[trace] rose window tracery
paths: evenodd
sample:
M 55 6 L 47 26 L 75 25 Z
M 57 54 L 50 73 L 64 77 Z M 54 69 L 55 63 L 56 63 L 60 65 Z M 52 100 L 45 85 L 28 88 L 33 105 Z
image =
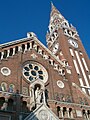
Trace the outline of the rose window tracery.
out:
M 27 63 L 26 63 L 23 68 L 23 75 L 27 80 L 31 82 L 32 81 L 39 79 L 43 81 L 45 84 L 46 80 L 47 82 L 48 76 L 46 69 L 40 64 L 36 62 L 32 61 L 31 61 Z

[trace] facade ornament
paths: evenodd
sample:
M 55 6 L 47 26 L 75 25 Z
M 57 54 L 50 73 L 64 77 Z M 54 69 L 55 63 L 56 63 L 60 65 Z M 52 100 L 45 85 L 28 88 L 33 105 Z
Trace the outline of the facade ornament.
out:
M 38 80 L 35 81 L 31 83 L 29 90 L 30 90 L 30 109 L 39 107 L 42 103 L 46 104 L 46 99 L 47 99 L 45 95 L 46 95 L 45 92 L 44 82 L 43 82 L 38 79 Z
M 7 67 L 2 67 L 1 69 L 1 73 L 5 76 L 9 76 L 11 74 L 11 70 Z
M 27 34 L 27 38 L 32 38 L 37 37 L 35 33 L 31 32 L 28 32 Z
M 38 86 L 35 91 L 35 97 L 36 105 L 39 105 L 41 103 L 42 99 L 43 92 L 42 91 Z
M 32 55 L 31 53 L 31 57 L 34 59 L 38 58 L 37 57 L 37 55 L 33 53 Z

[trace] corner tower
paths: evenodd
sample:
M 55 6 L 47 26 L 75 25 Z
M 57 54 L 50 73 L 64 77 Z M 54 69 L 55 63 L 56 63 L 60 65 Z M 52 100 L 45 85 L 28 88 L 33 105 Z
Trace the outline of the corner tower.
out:
M 90 64 L 89 59 L 86 52 L 80 39 L 77 31 L 73 25 L 69 24 L 69 23 L 61 14 L 51 2 L 51 11 L 50 15 L 49 30 L 47 33 L 46 38 L 48 47 L 52 53 L 66 65 L 70 67 L 71 69 L 71 76 L 72 76 L 70 80 L 80 87 L 84 93 L 90 95 Z

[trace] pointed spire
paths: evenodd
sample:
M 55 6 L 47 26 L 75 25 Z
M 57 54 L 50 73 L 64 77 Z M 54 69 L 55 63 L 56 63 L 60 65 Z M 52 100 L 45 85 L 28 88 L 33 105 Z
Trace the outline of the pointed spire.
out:
M 51 6 L 53 6 L 53 2 L 51 0 Z
M 59 12 L 54 5 L 52 1 L 51 2 L 51 10 L 55 10 Z
M 51 11 L 50 16 L 53 16 L 55 13 L 60 14 L 58 15 L 62 18 L 64 18 L 62 15 L 54 5 L 52 1 L 51 2 Z
M 51 3 L 51 16 L 54 12 L 59 13 L 60 13 L 53 4 L 52 0 Z
M 55 8 L 55 5 L 54 7 L 52 0 L 51 2 L 51 9 Z

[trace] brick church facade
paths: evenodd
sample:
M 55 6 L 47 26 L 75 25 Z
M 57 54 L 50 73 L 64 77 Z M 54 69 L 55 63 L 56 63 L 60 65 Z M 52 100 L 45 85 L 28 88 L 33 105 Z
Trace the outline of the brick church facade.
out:
M 47 46 L 49 47 L 46 47 L 39 41 L 37 37 L 33 32 L 27 33 L 27 38 L 21 39 L 0 45 L 0 120 L 90 120 L 90 61 L 83 46 L 76 29 L 70 24 L 68 22 L 55 7 L 52 3 L 51 7 L 50 20 L 49 25 L 49 29 L 46 36 Z

